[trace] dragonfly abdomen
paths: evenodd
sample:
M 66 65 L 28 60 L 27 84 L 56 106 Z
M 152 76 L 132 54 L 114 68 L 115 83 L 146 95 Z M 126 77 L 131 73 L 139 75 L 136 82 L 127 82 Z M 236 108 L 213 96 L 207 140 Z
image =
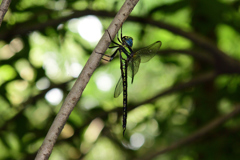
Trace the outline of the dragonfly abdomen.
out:
M 123 136 L 124 134 L 126 129 L 127 119 L 127 67 L 128 63 L 127 60 L 122 59 L 121 62 L 121 70 L 122 74 L 123 86 L 123 126 L 122 124 L 123 130 Z

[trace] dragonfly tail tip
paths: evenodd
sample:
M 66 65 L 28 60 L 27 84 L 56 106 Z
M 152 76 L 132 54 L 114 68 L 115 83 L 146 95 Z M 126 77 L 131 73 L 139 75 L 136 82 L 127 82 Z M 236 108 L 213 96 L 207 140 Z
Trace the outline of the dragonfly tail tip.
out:
M 127 128 L 123 128 L 123 136 L 124 136 L 126 129 Z

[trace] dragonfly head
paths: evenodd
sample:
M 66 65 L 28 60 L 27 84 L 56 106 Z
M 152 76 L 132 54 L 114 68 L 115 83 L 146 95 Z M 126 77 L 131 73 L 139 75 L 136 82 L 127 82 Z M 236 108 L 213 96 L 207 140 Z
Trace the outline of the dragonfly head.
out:
M 122 39 L 123 44 L 128 46 L 131 47 L 133 46 L 133 38 L 128 36 L 124 36 Z

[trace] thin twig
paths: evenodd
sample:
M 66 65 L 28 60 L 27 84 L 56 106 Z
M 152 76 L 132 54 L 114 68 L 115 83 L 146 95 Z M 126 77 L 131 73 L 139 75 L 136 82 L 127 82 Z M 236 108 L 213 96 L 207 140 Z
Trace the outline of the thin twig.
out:
M 237 106 L 233 111 L 228 114 L 225 115 L 217 118 L 213 120 L 206 125 L 202 127 L 202 128 L 198 130 L 194 133 L 183 139 L 169 146 L 156 152 L 141 158 L 138 158 L 138 160 L 146 160 L 153 159 L 153 158 L 162 154 L 173 150 L 195 141 L 199 138 L 204 136 L 215 128 L 222 124 L 231 118 L 239 114 L 240 114 L 240 106 Z
M 9 6 L 11 2 L 11 0 L 3 0 L 0 6 L 0 27 L 1 27 L 2 22 L 6 13 L 8 10 Z
M 108 47 L 111 42 L 107 34 L 105 33 L 97 45 L 95 49 L 91 55 L 89 59 L 78 78 L 73 87 L 66 98 L 60 110 L 55 119 L 46 136 L 42 145 L 39 150 L 37 155 L 35 159 L 38 160 L 48 159 L 52 151 L 53 147 L 57 140 L 57 139 L 61 132 L 70 114 L 74 108 L 78 101 L 90 78 L 94 71 L 97 67 L 99 63 L 101 58 L 101 54 L 96 54 L 96 52 L 103 53 L 107 50 Z M 121 9 L 120 9 L 118 13 L 113 20 L 108 29 L 109 32 L 112 37 L 114 37 L 120 28 L 123 23 L 131 12 L 135 6 L 137 4 L 138 0 L 126 0 Z

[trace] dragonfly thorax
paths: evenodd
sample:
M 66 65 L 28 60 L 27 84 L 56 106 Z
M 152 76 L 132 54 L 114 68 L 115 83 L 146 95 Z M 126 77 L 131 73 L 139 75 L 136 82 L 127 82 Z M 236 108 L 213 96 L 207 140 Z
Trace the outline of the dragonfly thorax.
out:
M 124 36 L 122 39 L 122 42 L 123 44 L 128 46 L 131 47 L 133 46 L 133 38 L 128 36 Z

